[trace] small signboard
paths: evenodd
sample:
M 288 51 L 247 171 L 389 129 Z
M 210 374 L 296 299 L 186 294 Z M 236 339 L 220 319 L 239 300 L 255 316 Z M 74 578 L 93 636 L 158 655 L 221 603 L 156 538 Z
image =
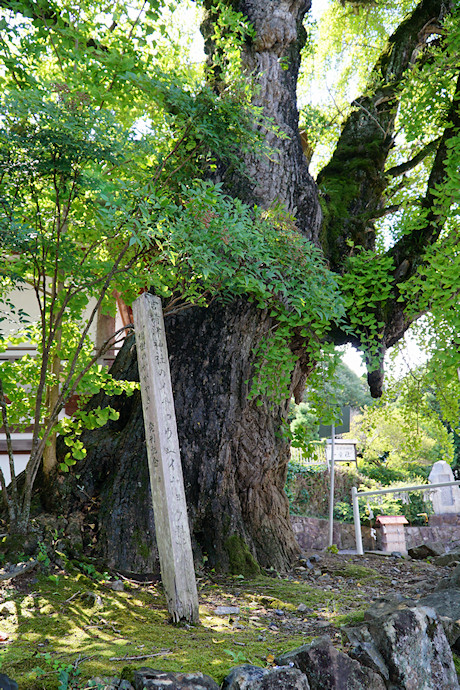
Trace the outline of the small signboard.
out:
M 334 452 L 334 458 L 335 462 L 356 462 L 356 441 L 351 440 L 335 439 Z M 329 441 L 326 446 L 326 457 L 328 462 L 330 462 L 332 457 L 332 445 Z

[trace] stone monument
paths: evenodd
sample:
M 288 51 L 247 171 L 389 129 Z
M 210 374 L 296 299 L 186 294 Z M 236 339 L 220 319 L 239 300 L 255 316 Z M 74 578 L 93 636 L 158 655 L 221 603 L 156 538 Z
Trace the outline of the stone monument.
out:
M 450 514 L 460 514 L 460 488 L 458 484 L 434 489 L 430 493 L 435 515 Z M 433 484 L 446 482 L 446 483 L 455 481 L 452 469 L 446 461 L 436 461 L 433 466 L 429 476 L 429 482 Z

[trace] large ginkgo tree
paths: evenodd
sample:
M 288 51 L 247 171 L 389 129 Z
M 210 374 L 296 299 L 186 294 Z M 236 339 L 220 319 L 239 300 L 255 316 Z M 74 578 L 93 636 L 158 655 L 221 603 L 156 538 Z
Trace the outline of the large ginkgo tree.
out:
M 67 100 L 80 93 L 80 107 L 109 112 L 130 141 L 116 162 L 104 168 L 111 181 L 110 195 L 122 199 L 119 180 L 142 192 L 142 231 L 133 230 L 133 245 L 145 251 L 151 264 L 147 287 L 164 297 L 168 343 L 187 500 L 196 556 L 224 569 L 284 568 L 298 551 L 283 490 L 290 448 L 285 422 L 291 397 L 300 400 L 307 377 L 324 380 L 337 344 L 351 343 L 365 352 L 371 394 L 377 398 L 382 392 L 384 354 L 422 314 L 428 314 L 427 335 L 448 376 L 458 365 L 458 222 L 460 139 L 458 54 L 460 45 L 460 22 L 453 4 L 437 0 L 397 3 L 346 2 L 332 6 L 318 22 L 310 21 L 310 2 L 204 0 L 202 24 L 207 63 L 199 68 L 185 59 L 184 37 L 174 41 L 166 10 L 153 2 L 134 7 L 54 3 L 12 3 L 2 0 L 5 94 L 60 83 Z M 140 396 L 109 400 L 118 418 L 80 436 L 87 455 L 70 473 L 75 478 L 66 484 L 65 509 L 90 508 L 96 548 L 111 564 L 126 570 L 155 569 L 154 523 L 151 511 Z M 137 380 L 135 339 L 128 339 L 111 372 L 116 378 Z M 109 402 L 102 392 L 91 405 L 104 408 Z M 128 303 L 135 291 L 122 286 Z M 172 19 L 182 16 L 180 8 L 173 8 Z

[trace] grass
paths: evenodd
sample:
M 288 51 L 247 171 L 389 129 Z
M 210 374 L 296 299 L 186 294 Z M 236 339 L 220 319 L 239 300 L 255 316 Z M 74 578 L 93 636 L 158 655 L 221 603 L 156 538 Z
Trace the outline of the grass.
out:
M 303 621 L 313 620 L 319 616 L 333 622 L 340 616 L 340 611 L 349 608 L 353 600 L 353 592 L 331 593 L 299 581 L 261 577 L 248 581 L 235 578 L 215 582 L 205 579 L 199 580 L 200 612 L 200 626 L 173 626 L 169 621 L 164 597 L 160 585 L 142 586 L 127 583 L 124 592 L 113 592 L 105 582 L 97 582 L 83 575 L 72 576 L 62 574 L 56 579 L 39 574 L 26 591 L 13 585 L 3 590 L 3 602 L 0 606 L 0 630 L 9 634 L 11 641 L 1 649 L 2 671 L 17 681 L 22 690 L 53 690 L 58 687 L 58 675 L 69 665 L 77 666 L 83 680 L 96 676 L 126 676 L 126 667 L 134 668 L 148 666 L 168 671 L 202 671 L 220 683 L 234 665 L 247 662 L 266 667 L 276 654 L 291 650 L 311 640 L 303 626 Z M 216 605 L 239 605 L 240 613 L 237 622 L 229 616 L 217 616 L 214 610 Z M 281 609 L 292 624 L 283 626 L 274 609 Z M 313 610 L 309 615 L 296 613 L 297 606 L 302 603 Z M 148 657 L 130 660 L 126 657 Z

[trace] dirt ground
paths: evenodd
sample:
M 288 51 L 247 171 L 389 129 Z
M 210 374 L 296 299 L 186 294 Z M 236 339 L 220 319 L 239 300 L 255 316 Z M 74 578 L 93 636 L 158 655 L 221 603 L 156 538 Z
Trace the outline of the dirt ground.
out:
M 289 582 L 302 582 L 331 595 L 329 600 L 331 604 L 324 606 L 323 602 L 318 602 L 317 607 L 313 602 L 307 603 L 305 611 L 294 611 L 284 610 L 283 615 L 271 606 L 261 607 L 257 612 L 267 623 L 295 633 L 303 632 L 313 637 L 327 634 L 333 638 L 341 638 L 340 627 L 345 623 L 359 620 L 362 614 L 373 602 L 382 597 L 397 596 L 408 598 L 415 601 L 433 591 L 440 580 L 449 576 L 453 566 L 440 567 L 425 560 L 418 560 L 368 553 L 363 556 L 344 553 L 333 554 L 326 552 L 311 552 L 301 559 L 283 579 L 287 587 Z M 224 604 L 217 595 L 212 601 L 215 605 Z M 234 598 L 236 604 L 239 600 L 239 589 L 237 587 Z

